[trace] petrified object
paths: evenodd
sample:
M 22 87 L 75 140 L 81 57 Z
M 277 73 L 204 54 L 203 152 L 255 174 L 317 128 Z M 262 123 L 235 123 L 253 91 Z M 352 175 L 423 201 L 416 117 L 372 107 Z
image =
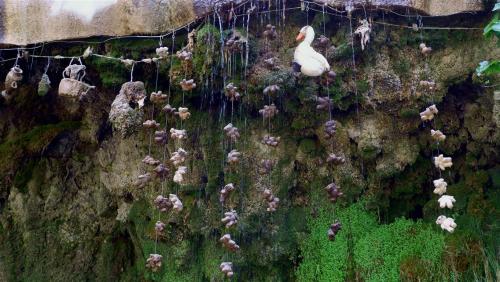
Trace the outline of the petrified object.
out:
M 167 174 L 168 172 L 168 168 L 164 165 L 160 163 L 154 170 L 156 177 L 160 178 L 164 178 Z
M 280 90 L 280 87 L 277 85 L 271 85 L 264 88 L 263 93 L 266 95 L 274 94 Z
M 152 92 L 150 96 L 150 99 L 152 103 L 158 104 L 162 104 L 166 102 L 168 98 L 168 96 L 167 94 L 163 94 L 162 91 L 158 91 L 156 92 Z
M 187 138 L 187 134 L 186 130 L 182 129 L 178 129 L 172 128 L 170 130 L 171 138 L 179 140 L 185 139 Z
M 426 108 L 426 110 L 420 113 L 421 119 L 423 121 L 429 121 L 433 119 L 435 117 L 433 116 L 439 113 L 437 112 L 439 112 L 437 108 L 434 104 Z
M 181 201 L 180 200 L 177 195 L 173 194 L 169 194 L 169 199 L 172 205 L 172 208 L 177 212 L 178 212 L 182 211 L 183 207 L 183 205 Z
M 159 58 L 164 59 L 167 57 L 168 57 L 169 54 L 168 49 L 169 51 L 168 47 L 158 47 L 160 48 L 156 48 L 156 53 Z
M 82 65 L 73 64 L 68 66 L 67 66 L 63 72 L 63 78 L 60 82 L 59 86 L 58 93 L 61 96 L 73 98 L 80 98 L 84 95 L 91 89 L 96 87 L 83 82 L 82 79 L 84 78 L 86 66 Z
M 432 130 L 431 128 L 431 137 L 438 142 L 442 142 L 445 141 L 446 137 L 446 135 L 445 135 L 439 130 Z
M 189 118 L 190 118 L 191 115 L 188 109 L 189 108 L 183 107 L 179 107 L 178 110 L 179 111 L 174 113 L 179 116 L 181 120 L 185 120 Z
M 219 239 L 219 243 L 220 241 L 226 249 L 232 252 L 234 252 L 240 249 L 240 248 L 236 243 L 235 241 L 231 239 L 231 235 L 229 234 L 225 234 Z
M 181 184 L 184 182 L 184 174 L 188 173 L 187 172 L 187 167 L 183 166 L 179 166 L 176 171 L 174 175 L 173 181 L 176 183 Z
M 232 123 L 230 123 L 226 125 L 223 130 L 226 132 L 226 136 L 230 138 L 233 142 L 236 142 L 239 138 L 240 136 L 238 128 L 234 127 Z
M 420 49 L 422 54 L 425 55 L 427 55 L 431 53 L 432 52 L 432 48 L 431 47 L 427 47 L 425 43 L 421 43 L 419 46 Z
M 145 93 L 144 84 L 139 81 L 134 82 L 128 82 L 123 84 L 119 93 L 116 97 L 111 106 L 109 117 L 109 119 L 113 126 L 113 129 L 121 133 L 122 137 L 126 137 L 134 132 L 142 125 L 143 117 L 143 111 L 140 109 L 143 104 L 145 97 Z
M 224 213 L 224 218 L 222 218 L 221 222 L 225 224 L 226 228 L 230 228 L 232 226 L 237 224 L 238 220 L 238 216 L 235 210 L 232 210 Z
M 422 80 L 424 81 L 420 81 L 419 84 L 422 87 L 424 87 L 431 91 L 435 90 L 436 88 L 436 83 L 433 81 L 428 81 Z
M 453 165 L 451 157 L 444 157 L 441 153 L 438 157 L 434 157 L 434 163 L 436 167 L 444 171 L 445 169 L 450 167 Z
M 265 31 L 263 33 L 263 37 L 267 40 L 275 40 L 273 39 L 277 38 L 277 34 L 275 26 L 271 25 L 272 24 L 267 24 L 266 27 Z
M 237 90 L 238 88 L 234 86 L 234 84 L 233 83 L 229 83 L 225 88 L 225 96 L 231 101 L 238 101 L 241 96 L 241 95 Z
M 125 96 L 129 103 L 131 103 L 140 107 L 144 104 L 144 100 L 146 96 L 146 93 L 144 83 L 141 81 L 135 81 L 133 82 L 127 82 L 123 84 L 122 85 L 121 89 L 119 94 L 123 94 Z
M 158 144 L 162 145 L 167 143 L 167 139 L 168 137 L 167 133 L 163 130 L 159 131 L 155 131 L 154 138 L 155 142 Z
M 340 191 L 340 189 L 335 183 L 331 183 L 325 187 L 326 192 L 327 191 L 330 202 L 335 203 L 339 197 L 340 197 L 344 194 Z
M 334 82 L 336 78 L 336 72 L 332 70 L 331 70 L 327 72 L 326 71 L 326 75 L 324 81 L 324 82 L 329 85 L 330 84 Z
M 168 212 L 173 206 L 172 202 L 167 198 L 162 195 L 159 195 L 155 198 L 154 203 L 157 209 L 161 212 Z
M 441 179 L 433 180 L 433 183 L 435 188 L 433 191 L 434 194 L 442 195 L 442 194 L 446 193 L 447 187 L 447 182 L 445 182 L 443 178 L 439 178 Z
M 325 122 L 324 126 L 324 130 L 325 136 L 327 139 L 333 137 L 336 132 L 336 121 L 334 120 L 330 120 L 326 122 Z
M 273 195 L 272 191 L 271 190 L 266 188 L 265 190 L 264 188 L 263 195 L 264 198 L 267 202 L 268 206 L 266 210 L 269 212 L 275 212 L 278 206 L 279 202 L 279 198 Z
M 444 230 L 448 231 L 448 232 L 452 233 L 457 226 L 453 218 L 449 218 L 443 215 L 441 215 L 437 218 L 436 223 L 436 224 L 440 225 L 440 227 Z
M 166 226 L 165 223 L 161 222 L 162 221 L 157 221 L 155 224 L 155 230 L 157 234 L 161 234 L 165 229 Z
M 266 145 L 270 146 L 275 147 L 279 144 L 281 138 L 279 137 L 274 137 L 269 135 L 265 135 L 262 140 L 261 142 Z
M 328 238 L 331 241 L 335 240 L 335 238 L 338 232 L 341 230 L 342 226 L 340 222 L 339 221 L 335 221 L 330 227 L 327 232 Z
M 196 84 L 194 81 L 194 79 L 188 79 L 190 80 L 183 79 L 180 83 L 181 87 L 183 91 L 190 91 L 195 88 L 196 88 L 197 85 Z
M 187 152 L 182 148 L 178 148 L 177 151 L 173 152 L 172 156 L 170 159 L 175 166 L 178 166 L 184 163 L 186 159 L 187 155 Z
M 227 198 L 228 197 L 230 192 L 232 192 L 235 188 L 233 183 L 230 183 L 226 185 L 221 189 L 219 199 L 221 203 L 224 203 Z
M 143 188 L 148 184 L 151 179 L 151 175 L 150 173 L 146 173 L 142 175 L 139 175 L 137 180 L 135 181 L 134 185 L 138 188 Z
M 319 35 L 321 36 L 317 39 L 318 45 L 320 48 L 327 49 L 331 44 L 330 39 L 323 35 Z
M 42 76 L 40 81 L 38 85 L 37 92 L 39 96 L 44 96 L 47 94 L 51 87 L 51 83 L 49 77 L 45 72 Z
M 326 97 L 322 97 L 316 96 L 316 102 L 317 104 L 316 109 L 319 110 L 327 110 L 331 109 L 332 103 L 333 105 L 333 100 L 330 98 Z
M 454 197 L 452 196 L 446 195 L 442 195 L 438 200 L 440 208 L 447 208 L 452 209 L 453 207 L 453 205 L 456 201 Z
M 179 51 L 177 53 L 177 58 L 178 58 L 182 61 L 191 61 L 192 59 L 192 52 L 189 51 L 184 49 L 185 50 Z
M 149 257 L 146 262 L 146 267 L 151 269 L 153 272 L 157 272 L 161 267 L 162 263 L 162 256 L 158 254 L 150 254 Z
M 176 110 L 176 108 L 174 108 L 169 104 L 165 105 L 162 109 L 162 110 L 164 113 L 172 115 L 175 114 Z
M 337 156 L 337 155 L 333 153 L 329 153 L 327 159 L 325 160 L 329 163 L 333 163 L 331 164 L 337 165 L 344 164 L 345 162 L 345 158 L 341 156 Z
M 273 117 L 279 112 L 276 107 L 274 103 L 270 104 L 272 105 L 265 105 L 264 108 L 259 110 L 259 114 L 261 114 L 264 119 L 272 118 Z
M 232 262 L 222 262 L 220 265 L 220 269 L 224 274 L 226 277 L 230 278 L 234 275 L 233 268 L 232 270 L 233 265 Z
M 161 125 L 154 120 L 145 120 L 147 121 L 143 122 L 143 127 L 149 129 L 158 129 L 160 126 Z
M 241 153 L 239 152 L 235 149 L 233 149 L 233 150 L 229 152 L 227 157 L 228 159 L 228 163 L 231 164 L 237 164 L 239 161 L 240 156 L 241 158 Z
M 259 174 L 263 175 L 268 174 L 270 173 L 274 165 L 274 161 L 273 161 L 269 159 L 264 159 L 260 161 L 260 164 L 258 170 Z
M 149 155 L 145 157 L 142 161 L 143 163 L 148 165 L 155 166 L 161 163 L 160 162 L 160 161 L 155 159 Z
M 371 26 L 370 22 L 368 20 L 364 19 L 362 20 L 360 20 L 360 26 L 358 26 L 354 33 L 355 34 L 357 34 L 361 36 L 361 44 L 362 50 L 364 50 L 366 45 L 367 45 L 370 40 Z

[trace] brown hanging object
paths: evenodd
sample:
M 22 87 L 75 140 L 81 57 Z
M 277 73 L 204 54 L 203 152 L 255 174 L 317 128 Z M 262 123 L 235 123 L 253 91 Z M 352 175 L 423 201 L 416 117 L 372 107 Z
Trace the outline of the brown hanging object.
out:
M 235 164 L 239 163 L 239 162 L 241 155 L 242 154 L 235 149 L 234 149 L 228 153 L 227 160 L 229 164 Z
M 87 92 L 95 87 L 83 82 L 82 79 L 84 78 L 86 66 L 82 65 L 74 64 L 67 66 L 63 72 L 63 78 L 60 82 L 58 90 L 58 93 L 60 96 L 74 98 L 80 98 L 86 94 Z
M 231 83 L 229 83 L 225 88 L 225 96 L 231 101 L 237 101 L 240 99 L 241 95 L 237 90 L 239 89 L 233 85 L 235 84 Z
M 274 165 L 274 161 L 273 161 L 269 159 L 264 159 L 260 161 L 260 164 L 258 170 L 259 174 L 263 175 L 268 174 L 270 173 Z
M 226 228 L 230 228 L 232 226 L 236 225 L 238 222 L 238 216 L 235 210 L 232 210 L 224 213 L 224 218 L 221 219 L 221 221 L 224 225 L 225 223 Z
M 332 137 L 335 135 L 336 131 L 336 129 L 337 125 L 335 120 L 330 120 L 326 122 L 325 122 L 324 126 L 324 130 L 325 136 L 327 139 Z
M 157 104 L 162 104 L 166 102 L 168 98 L 168 96 L 167 94 L 163 94 L 162 91 L 158 91 L 156 92 L 152 92 L 150 96 L 150 99 L 152 103 Z
M 235 142 L 240 138 L 240 134 L 238 128 L 233 126 L 233 125 L 234 124 L 230 123 L 226 125 L 223 130 L 226 132 L 226 136 L 230 138 L 233 142 Z
M 155 230 L 157 234 L 162 234 L 165 229 L 166 226 L 165 223 L 161 222 L 162 221 L 157 221 L 155 224 Z
M 143 188 L 150 182 L 151 178 L 151 174 L 150 173 L 146 173 L 142 175 L 139 175 L 137 180 L 135 181 L 134 185 L 138 188 Z
M 239 245 L 237 245 L 235 241 L 231 239 L 231 235 L 229 234 L 225 234 L 219 239 L 219 243 L 220 241 L 226 249 L 232 252 L 235 252 L 239 250 L 240 249 Z
M 149 156 L 147 156 L 141 161 L 145 164 L 152 166 L 156 166 L 161 163 L 160 162 L 160 161 L 155 159 L 152 157 L 148 155 Z
M 154 272 L 156 272 L 161 268 L 162 264 L 162 256 L 158 254 L 150 254 L 149 257 L 146 262 L 146 267 L 150 269 Z
M 328 239 L 331 241 L 334 241 L 337 234 L 341 229 L 342 227 L 341 223 L 339 221 L 335 221 L 330 227 L 327 232 Z
M 278 146 L 281 138 L 279 137 L 274 137 L 269 135 L 265 135 L 261 141 L 261 143 L 265 144 L 266 145 L 274 147 Z
M 259 110 L 259 114 L 261 114 L 264 119 L 268 119 L 273 117 L 279 113 L 279 111 L 273 102 L 271 105 L 265 105 L 264 108 Z
M 191 115 L 187 107 L 179 107 L 178 110 L 179 111 L 174 114 L 179 116 L 181 120 L 185 120 L 190 118 Z
M 178 150 L 174 152 L 173 153 L 171 158 L 170 159 L 174 165 L 174 166 L 178 166 L 184 163 L 186 159 L 187 155 L 187 152 L 182 148 L 178 148 Z
M 335 203 L 339 197 L 340 197 L 344 194 L 340 191 L 340 189 L 335 183 L 331 183 L 325 187 L 326 192 L 327 191 L 330 202 Z
M 174 115 L 176 111 L 176 108 L 173 108 L 170 104 L 166 104 L 168 105 L 165 105 L 162 109 L 163 112 L 170 115 Z
M 194 89 L 197 85 L 194 81 L 194 79 L 188 79 L 190 80 L 183 79 L 180 83 L 181 89 L 184 91 L 190 91 Z
M 328 163 L 332 163 L 333 165 L 337 165 L 344 164 L 345 162 L 345 158 L 341 156 L 337 156 L 336 154 L 330 153 L 327 158 L 326 160 Z
M 263 196 L 264 198 L 267 202 L 268 206 L 266 210 L 269 212 L 275 212 L 278 206 L 279 202 L 279 198 L 274 196 L 271 190 L 266 188 L 263 192 Z
M 161 212 L 167 212 L 171 210 L 173 206 L 172 202 L 167 198 L 162 195 L 159 195 L 155 198 L 154 203 L 157 209 Z
M 160 163 L 154 170 L 155 174 L 157 178 L 161 178 L 162 179 L 166 177 L 169 171 L 167 167 L 164 165 Z
M 185 139 L 187 138 L 187 134 L 186 130 L 182 129 L 178 129 L 172 128 L 170 130 L 170 134 L 171 138 L 179 140 Z
M 229 198 L 229 193 L 235 190 L 234 184 L 232 183 L 230 183 L 226 185 L 221 189 L 219 199 L 222 204 L 224 204 L 227 198 L 228 196 Z
M 18 84 L 23 78 L 23 70 L 17 65 L 10 69 L 5 79 L 5 89 L 6 90 L 2 91 L 2 96 L 8 101 L 12 98 L 10 93 L 14 91 L 13 90 L 18 88 Z
M 426 121 L 430 121 L 435 118 L 433 117 L 439 112 L 435 104 L 432 105 L 426 108 L 426 110 L 420 113 L 421 120 L 425 122 Z
M 421 43 L 419 46 L 420 49 L 422 54 L 424 55 L 428 55 L 432 52 L 432 48 L 431 47 L 427 47 L 425 43 Z
M 159 130 L 161 131 L 155 131 L 154 137 L 154 141 L 158 144 L 163 145 L 167 143 L 167 139 L 168 137 L 167 133 L 163 130 Z
M 317 104 L 316 109 L 319 110 L 327 110 L 331 109 L 332 103 L 333 105 L 333 100 L 330 98 L 326 97 L 322 97 L 316 96 L 316 102 Z
M 154 120 L 145 120 L 147 121 L 143 122 L 143 127 L 147 129 L 158 129 L 160 126 L 161 125 Z
M 431 129 L 431 136 L 434 140 L 438 142 L 442 142 L 445 141 L 446 137 L 440 130 L 435 130 Z
M 267 23 L 266 28 L 262 35 L 263 35 L 264 38 L 268 40 L 272 40 L 276 39 L 278 35 L 276 31 L 276 27 L 270 24 L 268 24 Z

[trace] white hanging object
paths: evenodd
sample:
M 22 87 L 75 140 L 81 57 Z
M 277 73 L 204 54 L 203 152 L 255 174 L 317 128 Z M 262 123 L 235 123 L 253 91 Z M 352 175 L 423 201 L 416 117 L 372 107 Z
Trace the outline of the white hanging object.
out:
M 452 209 L 453 207 L 453 205 L 456 201 L 454 197 L 449 195 L 442 195 L 438 200 L 440 208 L 447 208 Z
M 232 262 L 222 262 L 220 265 L 220 269 L 224 274 L 226 277 L 230 278 L 234 275 L 233 268 L 232 270 L 233 265 Z
M 360 26 L 358 26 L 354 33 L 355 34 L 357 34 L 361 36 L 361 44 L 362 50 L 364 50 L 366 45 L 367 45 L 370 40 L 371 26 L 370 22 L 368 20 L 364 19 L 362 20 L 360 20 Z
M 437 108 L 434 104 L 426 108 L 426 110 L 420 113 L 421 120 L 424 121 L 429 121 L 433 119 L 435 117 L 433 116 L 439 113 L 437 112 L 439 112 Z
M 8 102 L 11 98 L 12 97 L 10 95 L 12 91 L 18 87 L 18 82 L 22 80 L 23 78 L 23 70 L 17 65 L 13 67 L 12 67 L 7 75 L 5 79 L 5 89 L 6 90 L 2 91 L 2 95 Z
M 185 161 L 187 156 L 187 152 L 182 148 L 178 148 L 178 149 L 175 153 L 174 151 L 170 160 L 176 166 L 183 164 Z
M 162 256 L 158 254 L 150 254 L 149 257 L 146 262 L 146 267 L 151 269 L 153 272 L 157 272 L 161 267 L 162 263 Z
M 444 171 L 445 169 L 450 167 L 453 165 L 451 157 L 444 157 L 443 154 L 438 155 L 440 156 L 434 157 L 434 163 L 436 167 Z
M 229 193 L 235 190 L 234 184 L 233 183 L 229 183 L 222 188 L 220 192 L 220 196 L 219 199 L 221 203 L 224 203 L 229 195 Z
M 187 107 L 179 107 L 177 112 L 174 113 L 179 116 L 181 120 L 185 120 L 190 118 L 191 115 Z
M 297 41 L 302 41 L 296 48 L 294 52 L 293 67 L 295 72 L 300 72 L 306 76 L 315 77 L 320 76 L 324 73 L 330 70 L 330 66 L 328 62 L 325 57 L 321 54 L 315 51 L 311 46 L 315 36 L 314 29 L 310 26 L 304 26 L 300 31 L 298 36 L 296 38 Z
M 188 173 L 187 172 L 187 167 L 183 166 L 179 166 L 174 175 L 173 181 L 176 183 L 181 184 L 184 182 L 184 174 Z
M 177 195 L 173 194 L 169 194 L 169 199 L 173 206 L 172 208 L 177 212 L 178 212 L 182 211 L 183 207 L 183 205 L 181 201 L 180 200 Z
M 79 64 L 71 64 L 67 66 L 63 72 L 63 78 L 60 82 L 58 90 L 59 97 L 60 96 L 72 98 L 80 98 L 84 95 L 91 89 L 95 88 L 95 86 L 92 86 L 82 81 L 82 80 L 86 74 L 85 72 L 86 66 Z
M 445 141 L 446 137 L 440 130 L 435 130 L 431 129 L 431 136 L 434 140 L 438 142 L 442 142 Z
M 187 134 L 186 130 L 182 129 L 178 129 L 172 128 L 170 129 L 171 137 L 171 138 L 179 140 L 185 139 L 187 138 Z
M 238 251 L 240 249 L 239 244 L 238 246 L 234 240 L 233 241 L 230 234 L 224 234 L 219 240 L 219 242 L 221 242 L 225 248 L 232 252 Z
M 156 48 L 156 52 L 157 56 L 161 59 L 163 59 L 167 58 L 169 54 L 168 49 L 169 51 L 168 47 L 158 47 L 160 48 Z
M 433 183 L 435 188 L 433 192 L 435 194 L 442 195 L 442 194 L 446 193 L 447 187 L 447 182 L 445 182 L 443 178 L 439 178 L 441 179 L 434 180 Z
M 440 225 L 440 227 L 444 230 L 449 231 L 447 232 L 453 233 L 454 230 L 457 226 L 453 218 L 449 218 L 443 215 L 441 215 L 437 218 L 436 223 L 436 224 Z
M 234 124 L 230 123 L 229 123 L 222 129 L 226 132 L 226 136 L 230 138 L 233 142 L 235 142 L 239 139 L 240 135 L 238 128 L 232 125 Z
M 236 225 L 238 221 L 238 216 L 236 211 L 234 210 L 229 211 L 224 213 L 224 218 L 221 219 L 221 222 L 225 224 L 226 228 L 230 228 L 232 226 Z
M 234 149 L 233 150 L 229 152 L 227 157 L 228 159 L 228 163 L 231 164 L 237 164 L 239 161 L 240 156 L 241 158 L 241 153 Z
M 432 52 L 432 48 L 431 47 L 427 47 L 425 43 L 421 43 L 419 46 L 420 49 L 422 54 L 425 55 L 427 55 L 431 53 Z

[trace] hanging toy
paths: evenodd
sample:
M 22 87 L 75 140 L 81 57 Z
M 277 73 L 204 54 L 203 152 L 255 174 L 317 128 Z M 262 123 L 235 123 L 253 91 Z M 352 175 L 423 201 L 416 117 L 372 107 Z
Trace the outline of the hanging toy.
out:
M 232 226 L 236 225 L 238 221 L 238 216 L 235 210 L 232 210 L 224 213 L 224 218 L 220 220 L 224 225 L 225 223 L 226 228 L 230 228 Z
M 185 139 L 187 138 L 187 134 L 186 130 L 182 129 L 178 129 L 172 128 L 170 130 L 171 138 L 179 140 Z
M 436 167 L 444 171 L 445 169 L 450 167 L 453 165 L 451 157 L 444 157 L 441 153 L 438 157 L 434 157 L 434 163 Z
M 163 130 L 159 130 L 161 131 L 155 131 L 154 136 L 154 140 L 157 144 L 162 145 L 166 144 L 167 142 L 167 133 Z
M 320 48 L 325 49 L 325 50 L 329 48 L 331 44 L 331 42 L 329 38 L 323 35 L 320 35 L 320 36 L 317 40 L 318 45 Z
M 361 20 L 360 21 L 360 26 L 358 26 L 354 33 L 355 34 L 357 34 L 361 36 L 361 44 L 362 50 L 364 50 L 366 45 L 367 45 L 370 40 L 371 27 L 371 23 L 367 20 L 365 19 Z
M 169 53 L 168 50 L 170 49 L 167 47 L 158 47 L 160 48 L 156 48 L 156 52 L 157 56 L 161 59 L 166 59 L 168 57 Z
M 151 178 L 151 174 L 150 173 L 146 173 L 142 175 L 139 175 L 137 180 L 135 181 L 134 185 L 138 188 L 143 188 L 150 182 Z
M 265 190 L 264 188 L 263 195 L 264 198 L 267 202 L 268 206 L 266 210 L 269 212 L 275 212 L 278 206 L 280 199 L 277 197 L 275 197 L 271 190 L 266 188 Z
M 239 152 L 235 149 L 234 149 L 228 153 L 227 158 L 229 160 L 227 160 L 229 164 L 235 164 L 239 163 L 239 158 L 241 157 L 241 153 Z
M 185 120 L 190 118 L 191 115 L 187 107 L 179 107 L 178 110 L 179 111 L 174 114 L 179 116 L 181 120 Z
M 435 188 L 433 191 L 434 194 L 442 195 L 442 194 L 446 193 L 447 187 L 447 182 L 445 182 L 443 178 L 439 178 L 441 179 L 433 180 L 433 183 Z
M 166 224 L 160 221 L 157 221 L 155 224 L 155 230 L 157 234 L 162 234 L 166 227 Z
M 261 114 L 264 119 L 272 118 L 273 117 L 280 112 L 278 111 L 274 103 L 270 104 L 272 105 L 265 105 L 264 108 L 259 110 L 259 114 Z
M 179 166 L 176 171 L 174 175 L 173 181 L 178 184 L 183 184 L 184 180 L 184 174 L 188 173 L 187 172 L 187 167 L 183 166 Z
M 233 183 L 229 183 L 222 188 L 220 192 L 220 195 L 219 200 L 223 205 L 226 199 L 229 195 L 229 193 L 235 190 L 234 184 Z
M 274 137 L 266 134 L 263 138 L 261 142 L 263 144 L 274 147 L 278 146 L 281 138 L 279 137 Z
M 162 263 L 162 256 L 158 254 L 150 254 L 149 257 L 146 262 L 146 267 L 151 269 L 153 272 L 157 272 L 161 267 Z
M 157 104 L 162 104 L 166 102 L 168 98 L 168 96 L 167 94 L 163 94 L 162 91 L 158 91 L 156 92 L 152 92 L 150 96 L 150 99 L 152 103 Z
M 452 196 L 446 195 L 442 195 L 438 200 L 440 208 L 447 208 L 452 209 L 453 207 L 453 205 L 456 201 L 454 197 Z
M 438 110 L 435 104 L 432 105 L 426 108 L 426 110 L 420 113 L 421 120 L 425 122 L 426 121 L 431 121 L 433 118 L 434 120 L 434 115 L 438 114 L 439 111 Z
M 457 227 L 457 225 L 454 220 L 453 218 L 449 218 L 443 215 L 441 215 L 437 218 L 436 223 L 437 224 L 441 226 L 442 230 L 444 230 L 449 231 L 447 232 L 453 233 L 455 228 Z
M 258 170 L 259 174 L 264 175 L 269 174 L 271 171 L 274 165 L 274 161 L 273 161 L 269 159 L 264 159 L 260 161 L 260 164 Z
M 271 85 L 264 88 L 263 93 L 266 95 L 274 94 L 278 92 L 280 89 L 281 88 L 277 85 Z
M 156 177 L 161 179 L 165 178 L 169 171 L 167 167 L 164 165 L 160 163 L 154 170 Z
M 324 132 L 326 136 L 324 136 L 328 139 L 332 137 L 333 137 L 336 132 L 336 121 L 334 120 L 330 120 L 326 122 L 325 121 L 324 128 Z
M 310 26 L 304 26 L 300 31 L 296 39 L 298 42 L 302 41 L 296 48 L 294 54 L 293 64 L 293 68 L 294 72 L 300 72 L 307 76 L 314 77 L 321 76 L 325 72 L 330 71 L 330 66 L 328 62 L 325 57 L 321 54 L 315 51 L 311 46 L 315 36 L 314 29 Z
M 166 212 L 170 211 L 171 208 L 172 210 L 173 205 L 171 201 L 167 198 L 162 195 L 159 195 L 155 198 L 154 203 L 154 204 L 159 211 L 162 212 Z
M 446 137 L 446 135 L 445 135 L 439 130 L 432 130 L 431 128 L 431 137 L 438 142 L 442 142 L 445 141 Z
M 330 227 L 327 232 L 328 239 L 331 241 L 334 241 L 337 234 L 342 228 L 342 226 L 340 222 L 339 221 L 335 221 Z
M 183 208 L 183 204 L 182 203 L 178 197 L 177 195 L 173 194 L 169 194 L 169 199 L 173 206 L 171 207 L 177 212 L 181 212 Z
M 223 272 L 226 277 L 231 278 L 234 274 L 232 267 L 233 267 L 233 263 L 231 262 L 223 262 L 220 264 L 220 268 L 221 272 Z
M 225 88 L 225 95 L 231 102 L 237 101 L 240 99 L 241 95 L 237 90 L 238 88 L 234 86 L 234 84 L 233 83 L 229 83 Z
M 18 82 L 20 82 L 23 78 L 23 72 L 21 68 L 17 65 L 13 67 L 12 67 L 7 75 L 5 79 L 5 90 L 1 93 L 4 98 L 8 101 L 12 98 L 11 93 L 15 88 L 16 90 L 18 86 Z
M 174 115 L 176 111 L 176 108 L 174 108 L 169 104 L 165 105 L 162 109 L 162 111 L 166 114 L 170 115 Z
M 330 153 L 327 158 L 326 160 L 328 163 L 332 163 L 333 165 L 337 165 L 344 164 L 346 160 L 345 159 L 345 158 L 341 156 L 337 156 L 336 154 Z
M 233 142 L 236 142 L 239 138 L 240 136 L 238 128 L 234 127 L 232 123 L 230 123 L 226 125 L 223 130 L 226 132 L 226 136 L 230 138 Z
M 47 65 L 39 83 L 38 86 L 37 92 L 39 96 L 44 96 L 47 94 L 51 87 L 51 83 L 48 75 L 47 74 L 48 69 L 50 65 L 50 59 L 49 57 Z
M 144 164 L 152 166 L 156 166 L 161 163 L 160 162 L 160 161 L 155 159 L 149 155 L 145 157 L 142 161 Z
M 335 203 L 339 197 L 340 197 L 344 194 L 340 191 L 340 189 L 335 183 L 331 183 L 325 187 L 326 192 L 327 191 L 330 202 Z
M 333 104 L 333 99 L 332 99 L 328 97 L 322 97 L 316 96 L 316 98 L 315 99 L 317 104 L 316 109 L 319 110 L 329 110 Z
M 187 155 L 187 153 L 184 149 L 180 148 L 178 148 L 176 152 L 173 152 L 172 156 L 170 159 L 174 165 L 174 166 L 178 166 L 184 163 L 186 159 Z
M 143 122 L 143 127 L 147 129 L 158 129 L 160 126 L 161 125 L 154 120 L 145 120 L 147 121 Z
M 270 24 L 268 24 L 267 23 L 266 28 L 262 35 L 267 40 L 271 40 L 269 41 L 276 39 L 278 35 L 276 31 L 276 27 Z
M 180 83 L 181 87 L 183 91 L 190 91 L 195 88 L 196 88 L 197 85 L 196 84 L 194 81 L 194 79 L 188 79 L 190 80 L 183 79 Z
M 80 62 L 80 64 L 71 64 L 64 69 L 63 74 L 63 78 L 60 82 L 58 92 L 60 96 L 72 98 L 81 98 L 90 90 L 95 88 L 95 86 L 92 86 L 82 81 L 86 74 L 85 71 L 87 67 Z
M 232 252 L 235 252 L 239 250 L 240 248 L 236 243 L 235 241 L 231 239 L 231 235 L 229 234 L 225 234 L 219 239 L 219 243 L 220 241 L 226 249 Z
M 192 52 L 185 50 L 181 50 L 183 51 L 178 51 L 176 55 L 180 60 L 184 62 L 188 62 L 192 60 Z
M 420 49 L 422 54 L 424 55 L 428 55 L 432 52 L 432 48 L 431 47 L 427 47 L 425 43 L 421 43 L 419 46 Z

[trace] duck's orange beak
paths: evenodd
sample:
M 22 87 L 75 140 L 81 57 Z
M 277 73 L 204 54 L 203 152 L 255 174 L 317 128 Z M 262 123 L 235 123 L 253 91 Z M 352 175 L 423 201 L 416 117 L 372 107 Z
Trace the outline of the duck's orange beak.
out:
M 301 32 L 297 35 L 296 40 L 297 41 L 301 41 L 305 38 L 305 34 Z

